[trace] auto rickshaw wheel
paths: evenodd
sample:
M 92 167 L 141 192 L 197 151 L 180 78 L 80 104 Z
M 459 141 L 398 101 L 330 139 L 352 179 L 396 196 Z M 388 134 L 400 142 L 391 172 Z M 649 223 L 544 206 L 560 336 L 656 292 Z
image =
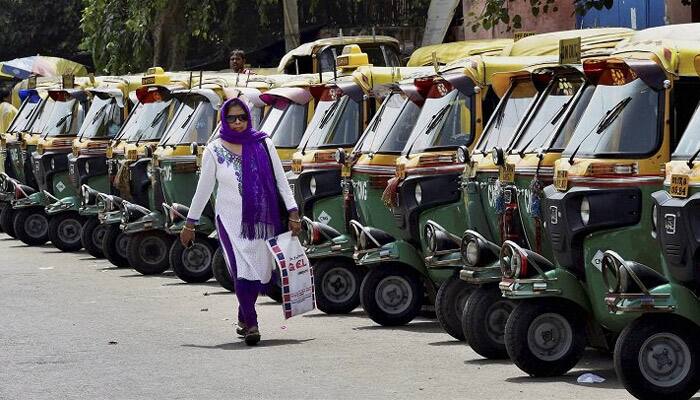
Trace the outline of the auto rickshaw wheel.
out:
M 690 399 L 700 388 L 700 372 L 698 368 L 698 358 L 700 350 L 697 340 L 700 330 L 697 326 L 680 318 L 652 315 L 647 315 L 635 320 L 626 327 L 618 338 L 614 352 L 614 364 L 617 375 L 627 390 L 637 398 L 642 400 L 666 398 L 671 399 Z
M 83 223 L 81 234 L 81 242 L 84 249 L 91 255 L 96 258 L 105 258 L 102 248 L 104 238 L 108 229 L 108 226 L 100 223 L 99 219 L 94 217 L 90 217 Z
M 82 227 L 84 220 L 76 211 L 68 211 L 59 213 L 50 217 L 49 221 L 48 232 L 49 239 L 55 247 L 64 252 L 75 252 L 83 248 L 81 241 Z
M 14 228 L 14 221 L 16 213 L 11 204 L 6 203 L 0 212 L 0 226 L 3 232 L 13 238 L 17 238 Z
M 225 289 L 231 292 L 235 292 L 234 280 L 231 275 L 228 269 L 222 247 L 218 247 L 215 252 L 213 257 L 212 264 L 212 269 L 213 275 L 217 282 Z
M 381 264 L 370 269 L 363 279 L 360 290 L 360 297 L 362 306 L 372 320 L 383 326 L 395 326 L 404 325 L 413 320 L 420 311 L 424 296 L 421 278 L 417 271 L 408 266 L 392 264 Z
M 102 251 L 106 259 L 110 261 L 114 265 L 119 268 L 130 268 L 129 262 L 126 256 L 126 249 L 131 238 L 121 230 L 118 223 L 103 225 L 107 228 L 102 243 Z
M 502 297 L 501 292 L 497 285 L 485 285 L 474 290 L 467 303 L 462 316 L 462 328 L 468 344 L 476 353 L 488 359 L 502 359 L 508 357 L 504 337 L 506 324 L 515 304 L 511 301 Z
M 45 244 L 49 239 L 48 235 L 49 223 L 48 218 L 42 207 L 32 207 L 15 210 L 15 217 L 13 225 L 17 239 L 30 246 L 37 246 Z
M 356 308 L 360 303 L 360 287 L 363 277 L 363 271 L 350 260 L 342 257 L 328 258 L 318 260 L 313 263 L 315 294 L 316 302 L 318 309 L 328 314 L 347 314 Z
M 560 298 L 545 298 L 541 299 L 521 301 L 511 313 L 506 324 L 505 333 L 505 341 L 507 352 L 512 361 L 522 370 L 530 375 L 537 377 L 548 377 L 561 375 L 567 372 L 576 365 L 583 355 L 586 343 L 586 329 L 584 317 L 585 312 L 576 305 Z
M 193 244 L 187 248 L 183 246 L 179 240 L 174 240 L 169 252 L 169 263 L 175 275 L 185 282 L 190 283 L 200 283 L 208 281 L 213 276 L 212 269 L 212 262 L 215 250 L 215 247 L 207 237 L 196 237 Z
M 175 237 L 170 235 L 163 231 L 159 230 L 150 230 L 132 234 L 127 246 L 127 258 L 132 268 L 144 275 L 151 275 L 163 273 L 169 268 L 169 252 Z
M 437 318 L 442 328 L 452 337 L 460 341 L 465 341 L 465 337 L 462 328 L 462 320 L 463 311 L 470 296 L 474 290 L 474 286 L 462 281 L 457 275 L 453 275 L 441 284 L 436 296 L 435 305 L 435 310 Z

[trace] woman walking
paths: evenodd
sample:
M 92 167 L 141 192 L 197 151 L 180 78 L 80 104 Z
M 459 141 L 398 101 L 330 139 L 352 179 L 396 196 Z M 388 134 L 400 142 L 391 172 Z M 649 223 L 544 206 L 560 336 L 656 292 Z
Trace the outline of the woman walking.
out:
M 209 142 L 203 155 L 199 181 L 189 211 L 186 225 L 180 236 L 181 243 L 187 247 L 195 236 L 195 226 L 216 184 L 218 184 L 215 207 L 217 233 L 231 277 L 235 277 L 236 294 L 238 301 L 238 334 L 244 337 L 247 345 L 256 345 L 260 340 L 255 303 L 258 295 L 270 281 L 275 263 L 267 247 L 266 240 L 281 233 L 287 228 L 295 235 L 299 233 L 301 225 L 296 203 L 286 179 L 282 165 L 272 142 L 264 132 L 254 130 L 251 125 L 251 115 L 248 106 L 240 99 L 231 99 L 222 104 L 220 137 Z M 288 221 L 283 221 L 281 216 L 286 214 L 281 207 L 280 197 L 288 212 Z

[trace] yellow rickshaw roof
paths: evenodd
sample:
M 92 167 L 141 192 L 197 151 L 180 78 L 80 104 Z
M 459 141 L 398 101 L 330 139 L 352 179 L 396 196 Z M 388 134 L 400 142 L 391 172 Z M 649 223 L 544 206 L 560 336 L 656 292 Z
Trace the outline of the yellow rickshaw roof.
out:
M 501 55 L 520 56 L 534 56 L 553 55 L 557 56 L 559 53 L 559 41 L 563 39 L 568 39 L 577 37 L 581 37 L 581 50 L 582 56 L 592 53 L 597 54 L 601 53 L 604 54 L 609 53 L 620 41 L 633 35 L 636 31 L 626 28 L 593 28 L 591 29 L 580 29 L 538 34 L 526 37 L 504 48 Z
M 373 89 L 380 86 L 385 86 L 396 83 L 406 79 L 413 79 L 420 76 L 429 76 L 435 73 L 433 67 L 384 67 L 362 66 L 356 69 L 352 75 L 354 80 L 365 92 L 369 92 Z
M 461 58 L 473 55 L 499 55 L 506 46 L 512 45 L 513 39 L 493 39 L 491 40 L 468 40 L 427 46 L 416 49 L 412 54 L 407 64 L 408 67 L 415 67 L 432 65 L 433 59 L 434 52 L 439 64 L 446 64 Z
M 476 84 L 484 86 L 491 85 L 494 74 L 506 72 L 518 71 L 530 66 L 556 63 L 559 60 L 551 56 L 521 56 L 517 57 L 497 56 L 473 56 L 449 65 L 443 68 L 440 72 L 457 71 L 461 71 L 472 78 Z
M 305 43 L 294 49 L 293 49 L 283 56 L 277 68 L 278 71 L 283 71 L 285 66 L 290 62 L 293 57 L 309 56 L 315 53 L 319 47 L 355 44 L 382 43 L 395 45 L 397 48 L 399 45 L 399 41 L 393 37 L 376 35 L 378 36 L 349 36 L 325 38 L 316 40 L 316 41 Z
M 697 76 L 700 72 L 700 40 L 697 39 L 698 33 L 693 37 L 680 36 L 684 39 L 670 39 L 663 37 L 663 33 L 673 33 L 672 29 L 660 30 L 658 38 L 652 39 L 648 38 L 654 36 L 645 30 L 636 35 L 618 46 L 610 56 L 625 59 L 650 60 L 656 63 L 668 73 L 680 76 Z M 680 33 L 689 30 L 688 25 L 693 25 L 700 30 L 700 24 L 686 24 L 681 26 Z
M 575 66 L 558 64 L 558 60 L 553 60 L 553 62 L 547 62 L 530 65 L 518 70 L 510 71 L 498 72 L 492 75 L 492 86 L 498 97 L 502 97 L 510 86 L 511 80 L 515 78 L 528 77 L 535 71 L 543 69 L 551 69 L 557 71 L 571 71 L 578 70 L 583 76 L 583 70 L 582 65 L 577 65 Z

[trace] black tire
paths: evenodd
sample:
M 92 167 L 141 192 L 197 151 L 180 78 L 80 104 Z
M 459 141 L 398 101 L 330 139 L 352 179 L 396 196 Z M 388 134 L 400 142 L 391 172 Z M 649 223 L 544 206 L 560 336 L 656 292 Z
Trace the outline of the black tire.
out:
M 0 203 L 0 215 L 1 215 L 5 208 L 10 207 L 12 206 L 9 203 L 3 202 L 4 203 Z M 5 231 L 2 229 L 2 225 L 0 222 L 0 233 L 2 233 Z
M 235 287 L 234 280 L 229 273 L 228 269 L 223 252 L 223 247 L 218 247 L 215 252 L 213 257 L 212 264 L 212 269 L 213 275 L 217 282 L 225 289 L 231 292 L 235 292 Z
M 84 223 L 82 227 L 81 240 L 82 245 L 89 254 L 96 258 L 106 258 L 102 249 L 104 238 L 109 228 L 108 225 L 101 224 L 98 218 L 93 217 L 89 217 Z
M 55 247 L 64 252 L 75 252 L 80 250 L 83 246 L 81 240 L 84 218 L 80 216 L 78 212 L 72 211 L 66 211 L 54 215 L 49 218 L 49 228 L 48 233 L 49 239 Z
M 617 375 L 625 387 L 632 395 L 641 400 L 654 399 L 690 399 L 700 388 L 700 372 L 698 368 L 698 358 L 700 350 L 697 340 L 700 331 L 697 326 L 679 318 L 666 318 L 659 316 L 644 316 L 629 324 L 623 331 L 617 341 L 614 352 L 614 364 Z
M 14 221 L 16 214 L 16 210 L 13 209 L 11 204 L 6 204 L 0 212 L 0 226 L 3 232 L 13 238 L 16 238 L 16 234 L 14 228 Z
M 16 210 L 13 225 L 15 234 L 17 239 L 30 246 L 37 246 L 45 244 L 49 239 L 48 235 L 49 227 L 49 220 L 43 209 L 39 207 L 33 207 Z
M 404 265 L 388 264 L 381 264 L 371 269 L 365 276 L 361 285 L 360 296 L 362 306 L 372 320 L 383 326 L 394 326 L 405 325 L 414 319 L 420 311 L 424 297 L 424 291 L 420 275 L 410 267 Z
M 267 296 L 271 299 L 278 303 L 282 303 L 283 298 L 282 297 L 282 291 L 281 282 L 279 274 L 279 270 L 275 265 L 275 269 L 272 275 L 271 280 L 267 286 L 266 291 Z
M 119 268 L 130 268 L 130 265 L 126 255 L 129 241 L 130 241 L 131 237 L 123 232 L 120 228 L 119 224 L 107 224 L 105 233 L 102 244 L 102 251 L 106 259 L 110 261 L 114 265 Z
M 586 343 L 584 311 L 572 303 L 554 298 L 546 298 L 541 300 L 521 301 L 511 313 L 506 324 L 505 335 L 505 340 L 507 352 L 512 361 L 522 370 L 532 376 L 539 377 L 559 376 L 567 372 L 576 365 L 583 355 Z
M 174 240 L 169 253 L 169 263 L 175 275 L 185 282 L 190 283 L 200 283 L 205 282 L 212 278 L 213 274 L 212 269 L 212 263 L 215 250 L 215 247 L 210 240 L 204 237 L 197 237 L 190 248 L 186 248 L 181 244 L 180 240 Z
M 151 275 L 163 273 L 169 268 L 169 252 L 175 237 L 167 234 L 166 232 L 159 230 L 151 230 L 132 234 L 127 246 L 127 258 L 130 266 L 138 272 L 144 275 Z
M 512 311 L 515 307 L 515 303 L 510 300 L 503 298 L 497 285 L 488 285 L 477 288 L 471 295 L 463 311 L 462 320 L 462 327 L 467 343 L 476 353 L 488 359 L 502 359 L 508 357 L 504 337 L 506 324 Z
M 460 341 L 465 341 L 461 320 L 467 301 L 474 290 L 474 286 L 462 280 L 456 275 L 452 275 L 445 281 L 441 285 L 437 293 L 435 303 L 435 310 L 438 321 L 445 332 L 454 338 Z
M 313 265 L 315 296 L 317 308 L 327 314 L 347 314 L 360 305 L 360 288 L 363 278 L 363 272 L 361 268 L 355 265 L 353 261 L 345 258 L 327 258 L 315 261 Z

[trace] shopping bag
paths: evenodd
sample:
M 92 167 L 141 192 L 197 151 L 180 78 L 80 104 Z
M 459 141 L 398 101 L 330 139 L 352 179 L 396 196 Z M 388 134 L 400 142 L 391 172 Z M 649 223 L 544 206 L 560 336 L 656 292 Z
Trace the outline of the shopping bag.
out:
M 312 269 L 303 247 L 296 236 L 292 236 L 291 232 L 287 232 L 267 241 L 268 246 L 279 268 L 281 281 L 283 312 L 286 319 L 308 312 L 315 308 L 315 301 L 313 275 Z

